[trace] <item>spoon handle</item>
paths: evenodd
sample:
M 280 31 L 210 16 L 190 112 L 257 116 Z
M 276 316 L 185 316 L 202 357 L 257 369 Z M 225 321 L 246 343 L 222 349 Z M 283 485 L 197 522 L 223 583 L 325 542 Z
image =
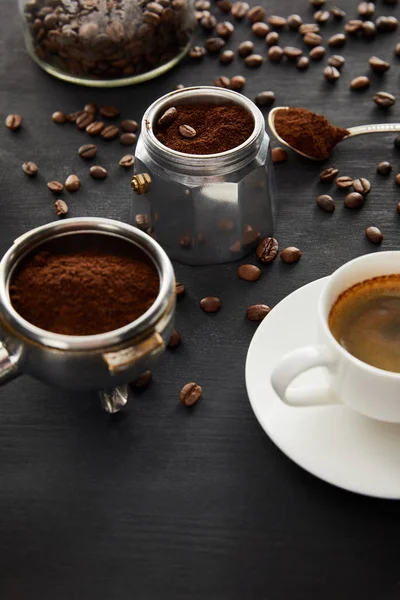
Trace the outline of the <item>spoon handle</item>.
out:
M 374 124 L 358 126 L 352 127 L 348 129 L 350 133 L 343 139 L 347 139 L 359 135 L 375 133 L 396 132 L 400 132 L 400 123 L 387 123 L 385 124 Z

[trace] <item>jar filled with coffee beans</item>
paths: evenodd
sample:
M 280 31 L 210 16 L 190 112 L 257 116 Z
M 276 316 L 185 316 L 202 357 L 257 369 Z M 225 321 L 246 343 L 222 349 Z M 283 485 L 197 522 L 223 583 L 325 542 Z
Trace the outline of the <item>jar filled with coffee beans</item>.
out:
M 137 83 L 160 75 L 179 62 L 188 49 L 196 21 L 193 0 L 19 0 L 20 8 L 23 19 L 26 44 L 30 54 L 38 64 L 48 72 L 62 79 L 91 86 L 106 87 Z

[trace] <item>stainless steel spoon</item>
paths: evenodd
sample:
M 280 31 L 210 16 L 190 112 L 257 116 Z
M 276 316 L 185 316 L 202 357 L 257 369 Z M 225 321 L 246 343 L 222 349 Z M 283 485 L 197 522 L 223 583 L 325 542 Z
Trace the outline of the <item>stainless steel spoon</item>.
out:
M 396 132 L 400 132 L 400 123 L 387 123 L 385 124 L 376 124 L 357 126 L 348 128 L 349 134 L 340 141 L 343 141 L 356 136 L 366 134 Z M 275 137 L 284 145 L 292 149 L 292 150 L 305 157 L 317 161 L 326 159 L 317 159 L 298 150 L 289 144 L 279 136 L 275 128 L 275 116 L 278 111 L 287 110 L 291 107 L 276 107 L 271 110 L 268 116 L 268 126 Z

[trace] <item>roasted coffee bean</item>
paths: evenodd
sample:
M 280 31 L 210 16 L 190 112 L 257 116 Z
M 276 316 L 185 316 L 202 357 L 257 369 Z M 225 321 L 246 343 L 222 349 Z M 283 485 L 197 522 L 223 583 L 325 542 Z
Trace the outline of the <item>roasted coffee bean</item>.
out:
M 320 46 L 322 43 L 322 38 L 319 34 L 310 32 L 311 33 L 306 33 L 303 39 L 304 42 L 307 46 L 312 47 Z
M 27 161 L 22 164 L 22 168 L 25 174 L 31 177 L 35 176 L 36 175 L 38 171 L 38 167 L 35 163 L 31 161 Z
M 332 66 L 339 70 L 344 66 L 345 62 L 345 60 L 343 56 L 339 55 L 333 55 L 328 58 L 328 65 Z
M 371 68 L 373 70 L 376 72 L 381 73 L 385 72 L 390 69 L 391 65 L 387 62 L 375 56 L 371 56 L 368 61 Z
M 210 313 L 214 313 L 219 311 L 221 307 L 221 300 L 217 297 L 211 296 L 203 298 L 200 302 L 200 306 L 204 312 Z
M 175 328 L 173 328 L 172 332 L 167 345 L 168 348 L 175 348 L 179 346 L 181 342 L 181 337 L 179 331 Z
M 364 76 L 358 76 L 352 80 L 350 84 L 350 88 L 353 90 L 364 90 L 368 88 L 370 84 L 370 81 L 368 77 Z
M 301 251 L 296 247 L 287 247 L 281 251 L 280 256 L 283 262 L 287 263 L 291 263 L 298 262 L 300 259 L 302 255 Z
M 250 264 L 246 264 L 239 266 L 237 273 L 239 278 L 246 281 L 253 282 L 258 280 L 261 276 L 262 272 L 260 268 L 254 265 Z
M 337 80 L 340 76 L 340 72 L 335 67 L 328 65 L 324 68 L 324 75 L 327 81 L 332 82 Z
M 86 104 L 83 110 L 86 112 L 96 114 L 98 109 L 97 105 L 94 103 L 90 103 Z
M 134 156 L 131 154 L 127 154 L 120 159 L 119 164 L 121 167 L 128 168 L 132 167 L 134 164 Z
M 270 237 L 267 237 L 260 242 L 256 249 L 256 255 L 259 261 L 264 264 L 268 264 L 274 261 L 278 255 L 279 247 L 278 241 L 274 238 Z
M 80 180 L 78 176 L 74 174 L 70 174 L 67 178 L 65 182 L 65 186 L 66 190 L 70 192 L 74 192 L 78 191 L 81 185 L 81 184 Z
M 325 48 L 322 46 L 315 46 L 310 50 L 309 55 L 310 59 L 317 61 L 321 60 L 324 57 L 325 53 Z
M 224 88 L 229 88 L 230 84 L 230 80 L 229 77 L 223 76 L 218 76 L 214 81 L 214 86 Z
M 182 389 L 180 393 L 180 402 L 186 406 L 193 406 L 202 396 L 203 391 L 201 387 L 197 383 L 192 382 L 185 385 Z
M 396 210 L 399 215 L 400 213 L 400 202 L 398 202 L 396 206 Z
M 102 116 L 106 118 L 111 118 L 109 119 L 115 118 L 119 116 L 120 112 L 115 106 L 111 105 L 107 105 L 100 107 L 99 111 Z
M 231 12 L 232 6 L 232 2 L 229 0 L 218 0 L 217 5 L 219 9 L 223 12 L 227 13 Z
M 303 22 L 301 16 L 297 14 L 290 14 L 287 19 L 287 23 L 290 29 L 294 31 L 297 31 L 302 24 Z
M 138 124 L 136 121 L 128 119 L 129 120 L 123 120 L 120 125 L 121 129 L 125 132 L 132 133 L 136 133 L 138 129 Z
M 179 132 L 182 137 L 187 138 L 194 138 L 197 134 L 196 130 L 192 127 L 186 124 L 184 124 L 179 127 Z
M 53 122 L 59 124 L 63 124 L 67 121 L 67 117 L 64 113 L 60 111 L 57 111 L 52 114 L 52 118 Z
M 378 227 L 373 226 L 369 226 L 365 231 L 366 236 L 369 241 L 374 244 L 381 244 L 384 238 L 384 237 L 381 231 Z
M 295 60 L 301 56 L 302 56 L 303 52 L 301 49 L 295 47 L 289 46 L 287 46 L 283 48 L 284 55 L 285 54 L 289 59 L 294 60 Z
M 77 112 L 69 113 L 67 116 L 67 121 L 70 123 L 76 123 L 77 118 L 86 111 L 75 111 Z
M 338 33 L 339 34 L 332 35 L 328 40 L 328 45 L 331 47 L 342 47 L 346 42 L 346 38 L 344 34 Z
M 148 387 L 149 385 L 152 381 L 152 375 L 151 371 L 147 370 L 134 381 L 130 383 L 131 387 L 138 390 L 142 390 Z
M 196 0 L 195 4 L 195 8 L 198 10 L 209 10 L 211 6 L 211 3 L 208 1 L 210 0 Z
M 278 28 L 282 28 L 287 24 L 287 20 L 284 18 L 280 16 L 275 15 L 271 15 L 268 19 L 268 23 L 273 27 Z
M 176 295 L 178 298 L 182 297 L 185 293 L 185 287 L 182 283 L 176 282 L 176 286 L 175 289 Z
M 326 1 L 327 0 L 309 0 L 309 4 L 311 4 L 314 8 L 318 8 L 324 5 Z
M 400 57 L 400 43 L 397 43 L 395 47 L 394 54 L 395 52 L 396 57 Z
M 89 172 L 90 176 L 95 179 L 100 180 L 102 180 L 106 178 L 108 174 L 106 169 L 98 165 L 97 165 L 90 167 Z
M 353 209 L 361 208 L 364 205 L 365 199 L 363 195 L 357 192 L 351 192 L 345 197 L 344 201 L 344 205 L 346 208 Z
M 266 23 L 262 22 L 257 22 L 252 25 L 252 30 L 255 35 L 260 38 L 265 38 L 268 33 L 270 32 L 270 28 Z
M 378 31 L 387 32 L 392 32 L 396 30 L 398 26 L 398 21 L 396 17 L 392 16 L 388 16 L 386 17 L 382 16 L 377 18 L 376 22 L 376 26 L 378 30 Z
M 238 75 L 231 78 L 229 88 L 236 91 L 241 91 L 245 85 L 246 81 L 245 77 L 241 76 L 242 75 Z
M 308 57 L 304 56 L 302 56 L 298 58 L 296 62 L 296 68 L 299 70 L 304 70 L 308 69 L 309 65 L 310 62 Z
M 75 124 L 76 122 L 76 126 L 79 130 L 83 130 L 95 120 L 95 117 L 93 113 L 82 112 L 77 118 Z
M 240 241 L 238 240 L 231 245 L 229 249 L 232 254 L 237 254 L 242 251 L 242 245 Z
M 396 101 L 396 97 L 391 94 L 386 92 L 381 91 L 376 93 L 373 97 L 373 99 L 377 105 L 383 108 L 389 108 L 394 105 Z
M 238 2 L 234 2 L 231 9 L 231 13 L 233 17 L 239 20 L 243 19 L 246 15 L 248 12 L 250 7 L 249 6 L 246 2 L 240 1 L 236 1 Z
M 309 33 L 314 33 L 318 34 L 320 30 L 320 27 L 315 23 L 303 23 L 299 28 L 299 32 L 301 35 L 305 35 Z
M 369 181 L 365 178 L 359 178 L 354 180 L 353 181 L 353 187 L 354 191 L 359 193 L 365 196 L 369 193 L 371 189 L 371 185 Z
M 326 212 L 331 213 L 335 210 L 335 203 L 332 197 L 328 195 L 319 195 L 316 199 L 317 204 L 322 210 Z
M 174 107 L 169 107 L 158 120 L 157 122 L 157 126 L 163 128 L 169 127 L 176 119 L 178 115 L 178 110 Z
M 137 136 L 133 133 L 126 132 L 122 134 L 121 133 L 119 140 L 121 145 L 127 146 L 135 144 L 137 140 Z
M 365 21 L 362 26 L 362 33 L 364 37 L 368 39 L 372 39 L 376 37 L 377 33 L 376 27 L 374 23 L 371 21 Z
M 325 10 L 319 10 L 314 13 L 314 19 L 317 23 L 321 24 L 326 23 L 329 19 L 330 15 L 329 11 Z
M 59 199 L 54 202 L 55 206 L 56 214 L 60 217 L 62 217 L 68 214 L 68 206 L 66 202 L 61 199 Z
M 231 50 L 226 50 L 222 52 L 219 57 L 219 60 L 221 64 L 228 64 L 232 62 L 235 56 L 233 51 Z
M 271 46 L 268 51 L 267 55 L 269 60 L 273 62 L 280 62 L 283 56 L 283 49 L 279 46 Z
M 346 189 L 351 187 L 353 183 L 353 179 L 351 177 L 347 176 L 340 176 L 335 179 L 336 186 L 340 189 Z
M 212 38 L 206 39 L 205 46 L 208 52 L 212 53 L 216 53 L 220 52 L 225 45 L 227 43 L 220 37 L 216 37 Z
M 255 104 L 260 107 L 272 105 L 275 101 L 276 98 L 274 92 L 270 91 L 263 91 L 258 94 L 255 99 Z
M 268 46 L 274 46 L 278 44 L 279 42 L 280 37 L 278 33 L 273 31 L 273 32 L 268 33 L 266 36 L 265 41 Z
M 341 20 L 345 18 L 346 14 L 343 10 L 335 6 L 331 6 L 330 10 L 333 16 L 336 20 Z
M 384 162 L 379 163 L 376 168 L 377 173 L 384 176 L 387 176 L 391 173 L 392 169 L 392 165 L 387 161 L 382 161 Z
M 11 114 L 6 117 L 5 122 L 6 127 L 11 130 L 14 131 L 18 130 L 21 126 L 22 122 L 22 118 L 20 115 L 16 114 Z
M 233 34 L 234 30 L 234 26 L 228 21 L 224 21 L 226 22 L 221 22 L 216 25 L 216 34 L 220 37 L 224 39 L 228 38 Z
M 203 47 L 197 46 L 195 46 L 191 48 L 189 52 L 189 57 L 193 59 L 198 59 L 203 58 L 206 53 L 206 49 Z
M 254 43 L 251 41 L 247 40 L 243 42 L 238 46 L 238 52 L 239 56 L 244 57 L 251 55 L 254 49 Z
M 270 307 L 264 304 L 256 304 L 248 307 L 246 311 L 247 318 L 252 321 L 261 321 L 268 315 L 271 310 Z
M 337 176 L 339 171 L 335 168 L 331 167 L 324 170 L 320 173 L 319 178 L 321 182 L 330 182 L 334 180 Z
M 272 162 L 275 164 L 287 161 L 288 160 L 288 156 L 287 152 L 284 148 L 280 147 L 275 147 L 277 148 L 273 148 L 271 152 Z
M 97 146 L 93 144 L 85 144 L 80 147 L 78 151 L 79 156 L 80 156 L 85 159 L 91 159 L 95 157 L 97 152 Z
M 98 135 L 104 128 L 105 124 L 101 121 L 95 121 L 91 123 L 86 127 L 86 131 L 89 135 L 94 136 Z
M 247 17 L 251 24 L 258 22 L 263 21 L 266 15 L 266 12 L 264 7 L 258 5 L 258 6 L 251 7 L 249 11 L 248 10 Z
M 118 127 L 113 125 L 108 125 L 110 126 L 107 126 L 102 130 L 100 134 L 103 139 L 108 140 L 112 140 L 119 136 L 119 129 Z
M 258 54 L 251 54 L 244 59 L 245 64 L 249 67 L 252 68 L 256 68 L 262 65 L 262 64 L 264 60 L 262 56 Z
M 64 185 L 60 182 L 54 180 L 47 183 L 47 186 L 50 191 L 54 193 L 59 193 L 63 191 L 64 187 Z
M 135 226 L 143 231 L 147 231 L 149 228 L 149 218 L 147 214 L 143 213 L 139 214 L 137 214 L 135 218 Z
M 357 35 L 361 30 L 362 32 L 363 25 L 363 21 L 358 19 L 352 19 L 347 22 L 344 26 L 345 31 L 351 35 Z
M 372 2 L 362 2 L 358 5 L 357 10 L 359 14 L 361 18 L 368 18 L 372 16 L 374 14 L 375 10 L 375 4 Z
M 215 27 L 217 23 L 216 19 L 213 15 L 209 14 L 211 15 L 204 16 L 200 21 L 201 26 L 207 31 L 211 32 Z

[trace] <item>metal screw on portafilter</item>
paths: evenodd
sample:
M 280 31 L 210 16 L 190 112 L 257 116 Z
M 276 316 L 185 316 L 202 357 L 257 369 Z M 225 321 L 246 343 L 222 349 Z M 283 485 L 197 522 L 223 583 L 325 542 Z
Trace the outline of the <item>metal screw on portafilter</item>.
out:
M 151 181 L 151 176 L 147 173 L 140 174 L 134 175 L 131 182 L 131 186 L 133 190 L 137 195 L 141 195 L 148 192 L 150 187 Z

